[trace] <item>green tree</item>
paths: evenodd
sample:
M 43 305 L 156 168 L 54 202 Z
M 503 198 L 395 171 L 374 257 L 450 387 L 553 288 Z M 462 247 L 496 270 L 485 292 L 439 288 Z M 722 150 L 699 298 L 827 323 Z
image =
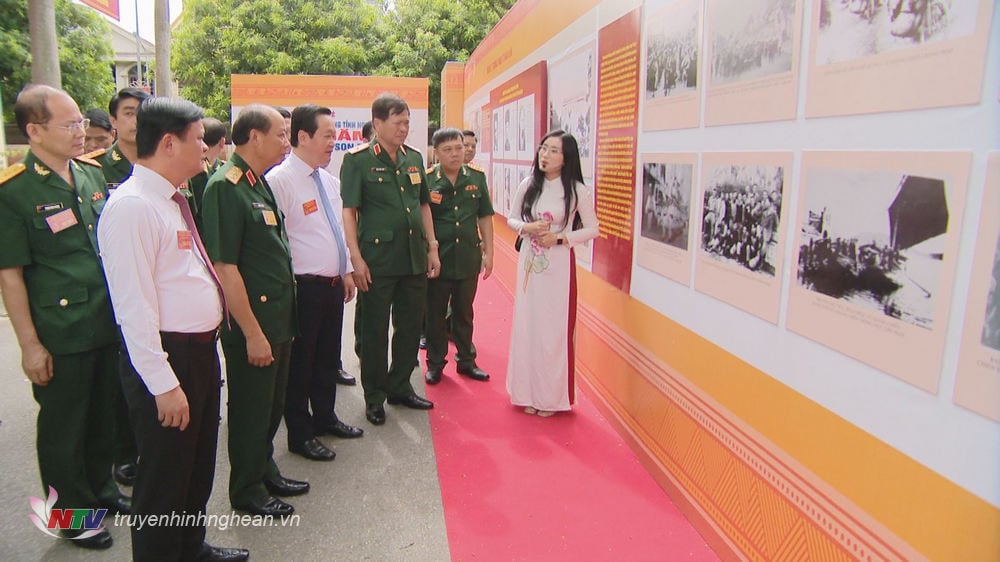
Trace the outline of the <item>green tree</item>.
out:
M 56 0 L 56 22 L 63 87 L 77 102 L 83 111 L 93 107 L 105 107 L 114 91 L 114 82 L 112 73 L 113 53 L 109 39 L 110 29 L 102 17 L 92 9 L 66 0 Z M 27 13 L 27 3 L 23 0 L 0 0 L 0 11 L 4 16 L 0 21 L 0 82 L 2 86 L 4 118 L 7 122 L 13 120 L 13 105 L 17 94 L 23 86 L 31 82 L 31 60 Z
M 441 72 L 446 62 L 451 60 L 464 62 L 492 28 L 517 0 L 395 0 L 394 9 L 387 12 L 381 22 L 384 56 L 384 61 L 376 70 L 375 74 L 414 77 L 425 77 L 429 79 L 429 120 L 432 125 L 440 123 Z
M 181 88 L 180 95 L 205 107 L 209 114 L 224 120 L 230 116 L 230 74 L 324 74 L 426 77 L 430 79 L 430 122 L 440 122 L 440 73 L 447 60 L 464 61 L 516 0 L 382 0 L 374 3 L 363 0 L 316 1 L 294 0 L 186 0 L 181 20 L 173 35 L 173 68 Z
M 182 18 L 173 35 L 173 69 L 180 86 L 180 95 L 203 106 L 209 114 L 228 121 L 230 109 L 230 74 L 366 74 L 378 62 L 372 60 L 376 26 L 379 10 L 364 0 L 345 0 L 323 3 L 301 0 L 187 0 Z

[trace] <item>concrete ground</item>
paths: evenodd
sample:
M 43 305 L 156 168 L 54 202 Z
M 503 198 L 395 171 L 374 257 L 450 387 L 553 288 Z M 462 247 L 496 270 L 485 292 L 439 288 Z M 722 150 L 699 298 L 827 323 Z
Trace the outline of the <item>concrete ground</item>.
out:
M 275 440 L 275 459 L 285 476 L 309 481 L 313 489 L 306 495 L 288 499 L 300 517 L 297 526 L 208 528 L 208 541 L 213 545 L 249 548 L 252 560 L 309 560 L 444 561 L 450 558 L 428 413 L 387 405 L 387 423 L 379 428 L 365 421 L 363 396 L 360 386 L 338 388 L 337 413 L 344 422 L 364 428 L 365 436 L 351 441 L 324 436 L 320 439 L 338 453 L 333 463 L 311 461 L 287 452 L 285 431 L 282 425 Z M 34 445 L 37 409 L 29 383 L 20 368 L 20 353 L 8 318 L 0 317 L 0 461 L 0 506 L 0 560 L 94 561 L 132 559 L 128 527 L 115 527 L 112 516 L 105 520 L 115 540 L 111 550 L 90 552 L 44 534 L 29 521 L 29 496 L 42 497 Z M 221 516 L 232 513 L 227 494 L 228 473 L 227 432 L 224 388 L 216 479 L 207 513 Z M 345 313 L 344 350 L 345 370 L 359 376 L 358 361 L 353 352 L 353 302 Z M 417 393 L 423 395 L 423 379 L 416 370 L 412 378 Z

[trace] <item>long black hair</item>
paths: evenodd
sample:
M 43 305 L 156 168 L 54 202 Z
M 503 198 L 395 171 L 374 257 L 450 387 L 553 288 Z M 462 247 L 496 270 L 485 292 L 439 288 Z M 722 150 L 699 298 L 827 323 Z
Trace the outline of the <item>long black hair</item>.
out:
M 541 146 L 549 138 L 558 137 L 562 140 L 563 166 L 561 172 L 561 178 L 564 190 L 564 203 L 565 207 L 564 220 L 564 226 L 571 220 L 570 213 L 576 198 L 576 183 L 583 183 L 583 177 L 578 144 L 574 136 L 561 130 L 555 130 L 546 134 L 537 145 Z M 525 191 L 521 207 L 521 218 L 525 221 L 533 221 L 532 208 L 540 196 L 545 179 L 545 175 L 539 166 L 539 155 L 536 149 L 533 163 L 531 180 Z

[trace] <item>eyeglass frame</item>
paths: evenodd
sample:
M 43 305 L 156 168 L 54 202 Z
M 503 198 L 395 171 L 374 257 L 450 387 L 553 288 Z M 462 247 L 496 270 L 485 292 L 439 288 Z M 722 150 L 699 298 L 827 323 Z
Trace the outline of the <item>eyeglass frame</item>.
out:
M 61 129 L 70 133 L 74 133 L 77 129 L 81 132 L 86 132 L 86 129 L 91 125 L 91 120 L 87 118 L 84 118 L 79 121 L 69 125 L 51 125 L 53 127 Z M 35 124 L 43 127 L 47 127 L 51 124 L 47 122 L 40 123 L 36 122 Z

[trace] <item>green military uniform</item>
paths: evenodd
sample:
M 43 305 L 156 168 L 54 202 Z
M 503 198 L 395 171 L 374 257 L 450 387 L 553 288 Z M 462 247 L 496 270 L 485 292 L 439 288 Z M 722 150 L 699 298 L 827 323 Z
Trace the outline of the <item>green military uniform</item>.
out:
M 198 226 L 201 227 L 201 213 L 202 203 L 206 186 L 209 178 L 225 163 L 217 158 L 212 163 L 207 160 L 203 160 L 202 171 L 198 174 L 189 179 L 186 183 L 191 195 L 187 197 Z
M 121 151 L 117 142 L 106 150 L 102 148 L 103 154 L 98 154 L 99 150 L 88 154 L 88 155 L 100 162 L 105 179 L 108 193 L 112 192 L 124 181 L 131 176 L 133 164 Z
M 107 197 L 98 162 L 80 157 L 70 163 L 74 187 L 29 152 L 24 161 L 0 173 L 0 268 L 22 267 L 32 321 L 39 338 L 52 357 L 53 376 L 47 386 L 32 385 L 33 394 L 40 407 L 37 422 L 37 454 L 44 491 L 51 485 L 58 493 L 57 508 L 92 508 L 113 503 L 120 494 L 111 477 L 112 444 L 108 429 L 112 421 L 109 399 L 112 386 L 120 387 L 117 372 L 119 338 L 97 246 L 96 225 Z
M 231 470 L 229 486 L 230 499 L 233 506 L 244 506 L 267 494 L 263 479 L 276 479 L 280 473 L 273 459 L 273 440 L 283 415 L 292 340 L 297 330 L 294 281 L 290 250 L 282 214 L 264 177 L 252 170 L 237 153 L 208 180 L 204 195 L 202 213 L 202 236 L 210 258 L 215 262 L 237 265 L 244 282 L 252 311 L 271 346 L 275 361 L 267 367 L 256 367 L 248 364 L 246 339 L 235 320 L 223 328 L 221 340 L 226 360 L 229 390 L 228 419 Z
M 416 365 L 421 322 L 425 307 L 427 260 L 427 242 L 423 227 L 421 205 L 430 202 L 422 156 L 418 150 L 405 145 L 398 149 L 395 163 L 377 142 L 357 146 L 345 155 L 341 168 L 341 189 L 345 208 L 356 208 L 359 214 L 358 232 L 361 255 L 369 267 L 372 281 L 367 292 L 359 292 L 355 321 L 356 349 L 359 355 L 366 405 L 381 405 L 387 397 L 402 398 L 414 394 L 409 378 Z M 388 328 L 390 310 L 393 318 L 392 367 L 387 366 Z
M 111 389 L 112 408 L 114 417 L 113 428 L 113 459 L 115 465 L 136 464 L 138 453 L 134 435 L 129 417 L 127 404 L 120 384 Z M 121 151 L 117 142 L 107 149 L 99 149 L 84 155 L 99 161 L 104 176 L 106 187 L 106 191 L 109 195 L 122 183 L 131 176 L 133 164 Z
M 434 231 L 440 243 L 439 252 L 441 272 L 438 278 L 429 280 L 427 304 L 427 369 L 444 369 L 448 349 L 446 316 L 450 299 L 452 309 L 451 320 L 452 338 L 456 345 L 456 362 L 459 367 L 475 367 L 476 350 L 472 341 L 473 325 L 473 303 L 478 286 L 478 278 L 482 265 L 482 253 L 478 219 L 495 214 L 489 196 L 485 175 L 481 169 L 470 165 L 462 165 L 454 186 L 438 165 L 427 170 L 430 192 L 430 206 L 434 220 Z

